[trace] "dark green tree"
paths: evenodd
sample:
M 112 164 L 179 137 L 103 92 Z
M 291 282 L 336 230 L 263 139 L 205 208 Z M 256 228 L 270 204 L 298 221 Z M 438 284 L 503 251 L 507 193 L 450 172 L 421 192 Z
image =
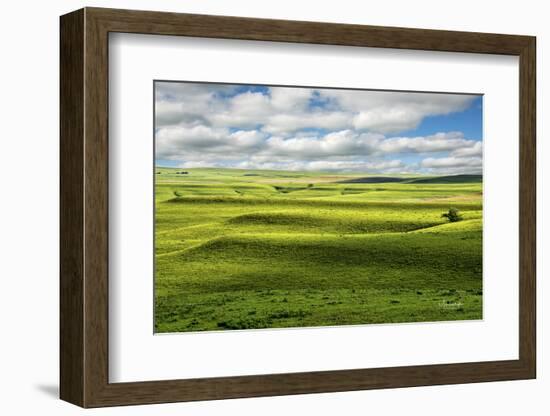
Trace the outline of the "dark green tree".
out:
M 448 222 L 457 222 L 462 220 L 463 218 L 460 214 L 459 210 L 455 208 L 450 208 L 448 212 L 443 214 L 442 213 L 442 217 L 446 218 L 450 221 Z

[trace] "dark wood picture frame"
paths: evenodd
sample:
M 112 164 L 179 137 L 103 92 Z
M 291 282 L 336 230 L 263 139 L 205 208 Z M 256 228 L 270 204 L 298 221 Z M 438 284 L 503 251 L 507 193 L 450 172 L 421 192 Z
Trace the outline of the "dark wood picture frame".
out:
M 534 37 L 524 36 L 306 22 L 92 8 L 85 8 L 60 17 L 60 55 L 61 77 L 60 106 L 61 161 L 60 182 L 61 193 L 60 292 L 60 395 L 62 399 L 83 407 L 92 407 L 343 391 L 536 378 L 536 316 L 535 292 L 536 214 L 535 85 L 536 41 Z M 108 34 L 114 32 L 321 44 L 509 55 L 518 56 L 520 69 L 519 130 L 520 179 L 519 194 L 519 359 L 513 360 L 280 374 L 122 383 L 110 383 L 108 377 L 108 113 Z

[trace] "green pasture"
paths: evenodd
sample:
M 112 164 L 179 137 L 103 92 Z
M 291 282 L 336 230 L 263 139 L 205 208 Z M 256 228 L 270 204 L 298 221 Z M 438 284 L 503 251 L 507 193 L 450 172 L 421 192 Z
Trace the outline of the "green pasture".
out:
M 157 332 L 173 332 L 433 321 L 482 319 L 482 178 L 470 175 L 438 177 L 396 176 L 391 179 L 374 175 L 315 172 L 257 171 L 230 169 L 191 169 L 157 168 L 155 172 L 156 187 L 155 246 L 155 324 Z M 464 220 L 451 223 L 441 216 L 452 207 L 459 209 Z

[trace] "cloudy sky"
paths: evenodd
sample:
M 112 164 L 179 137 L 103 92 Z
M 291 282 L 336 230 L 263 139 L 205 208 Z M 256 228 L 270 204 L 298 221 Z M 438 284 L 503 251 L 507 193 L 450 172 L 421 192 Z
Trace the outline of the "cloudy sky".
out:
M 261 86 L 172 82 L 155 82 L 155 141 L 156 165 L 187 168 L 200 167 L 224 167 L 229 168 L 364 172 L 369 173 L 411 173 L 444 174 L 482 173 L 482 97 L 477 95 L 444 94 Z

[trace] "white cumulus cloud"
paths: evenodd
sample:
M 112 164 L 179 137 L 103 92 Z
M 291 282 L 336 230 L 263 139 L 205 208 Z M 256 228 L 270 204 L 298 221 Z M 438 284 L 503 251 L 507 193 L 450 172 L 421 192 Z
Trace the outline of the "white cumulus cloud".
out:
M 428 117 L 463 111 L 469 107 L 477 96 L 473 95 L 279 87 L 257 87 L 201 83 L 171 82 L 155 82 L 155 148 L 157 160 L 171 160 L 183 167 L 227 167 L 302 170 L 337 170 L 389 172 L 465 172 L 482 171 L 482 142 L 467 137 L 452 124 L 447 130 L 427 135 L 409 135 L 402 132 L 413 131 Z

